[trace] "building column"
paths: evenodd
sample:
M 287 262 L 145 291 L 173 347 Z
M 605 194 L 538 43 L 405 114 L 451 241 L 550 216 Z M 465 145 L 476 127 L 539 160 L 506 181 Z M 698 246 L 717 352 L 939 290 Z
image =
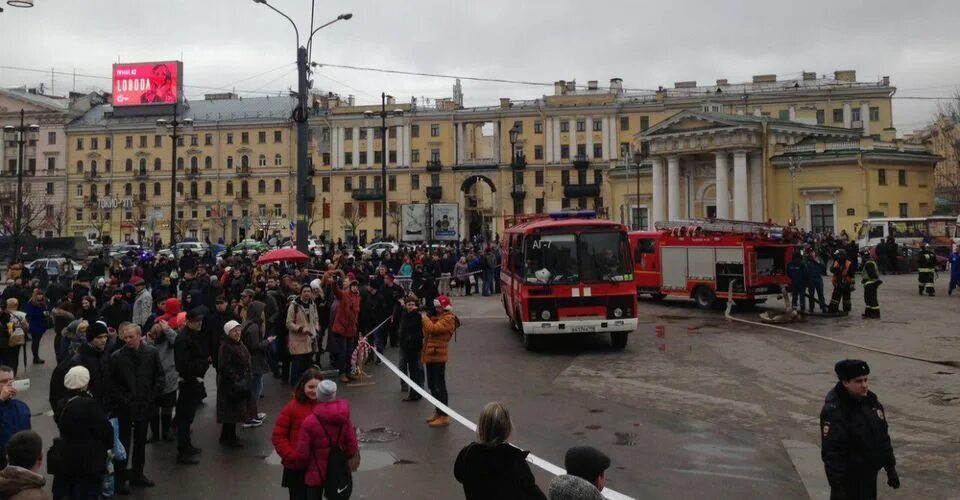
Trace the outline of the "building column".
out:
M 352 127 L 352 147 L 353 163 L 354 167 L 360 166 L 359 158 L 360 148 L 360 127 Z
M 870 135 L 870 110 L 869 103 L 865 102 L 861 102 L 861 110 L 860 112 L 863 131 L 862 134 L 865 137 Z
M 843 127 L 849 129 L 852 125 L 852 110 L 851 105 L 848 101 L 843 104 Z
M 544 133 L 545 137 L 544 152 L 544 159 L 545 163 L 550 163 L 554 161 L 552 147 L 553 143 L 552 128 L 552 119 L 546 118 L 544 121 Z
M 500 165 L 502 157 L 501 146 L 502 143 L 501 138 L 501 124 L 500 120 L 494 121 L 494 159 L 497 165 Z
M 605 122 L 603 127 L 602 125 L 601 142 L 601 156 L 603 161 L 606 161 L 610 159 L 609 139 L 610 133 L 609 127 L 605 126 L 606 124 Z M 600 119 L 606 122 L 606 116 Z
M 715 152 L 715 174 L 716 208 L 717 218 L 722 219 L 730 219 L 729 204 L 729 178 L 727 158 L 727 151 Z
M 587 158 L 592 161 L 593 159 L 593 117 L 586 117 L 586 133 L 585 137 L 586 139 L 585 146 Z
M 569 135 L 570 155 L 572 159 L 575 159 L 577 155 L 577 132 L 578 134 L 576 127 L 577 121 L 576 117 L 569 120 L 569 128 L 570 132 Z
M 332 168 L 336 169 L 341 167 L 339 152 L 339 127 L 331 127 L 330 144 L 330 148 L 331 164 Z
M 750 153 L 750 182 L 751 220 L 758 222 L 764 222 L 763 203 L 763 165 L 762 150 L 757 150 Z
M 734 219 L 742 221 L 749 220 L 748 178 L 747 171 L 747 155 L 746 151 L 741 150 L 734 152 Z
M 662 157 L 655 156 L 650 158 L 652 169 L 652 201 L 651 228 L 655 222 L 665 221 L 664 206 L 664 169 Z
M 460 123 L 455 125 L 456 147 L 457 148 L 456 157 L 456 164 L 462 164 L 465 157 L 464 146 L 465 148 L 465 142 L 466 123 Z
M 610 146 L 610 159 L 615 160 L 619 158 L 619 145 L 618 134 L 616 133 L 615 122 L 615 117 L 607 117 L 603 128 L 608 131 L 608 135 Z
M 367 139 L 367 160 L 366 165 L 370 166 L 374 164 L 374 141 L 375 135 L 374 128 L 369 127 L 366 129 Z
M 668 217 L 671 221 L 680 219 L 681 215 L 680 178 L 680 167 L 679 156 L 674 155 L 667 158 L 667 162 L 668 166 L 667 171 L 668 197 Z
M 793 122 L 797 121 L 796 114 L 796 106 L 790 106 L 788 111 L 789 115 L 789 121 Z
M 554 162 L 561 162 L 560 145 L 560 118 L 553 118 L 553 142 L 554 158 Z
M 411 153 L 411 141 L 412 127 L 409 123 L 404 126 L 404 133 L 403 154 L 402 152 L 403 161 L 402 166 L 407 167 L 410 165 Z

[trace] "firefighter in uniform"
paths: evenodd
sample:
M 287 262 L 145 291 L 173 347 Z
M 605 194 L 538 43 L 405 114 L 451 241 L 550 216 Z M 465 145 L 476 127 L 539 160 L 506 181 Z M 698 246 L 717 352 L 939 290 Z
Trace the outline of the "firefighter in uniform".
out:
M 918 261 L 918 284 L 919 294 L 922 295 L 925 291 L 931 297 L 935 295 L 934 281 L 936 261 L 935 255 L 930 249 L 929 243 L 924 243 L 921 250 Z
M 833 290 L 829 310 L 830 313 L 838 313 L 840 305 L 842 299 L 844 313 L 849 313 L 851 309 L 851 290 L 853 282 L 853 266 L 851 260 L 847 258 L 846 252 L 842 249 L 839 249 L 834 252 L 834 260 L 831 267 Z
M 878 289 L 882 282 L 879 276 L 879 271 L 877 263 L 872 259 L 868 250 L 863 250 L 861 253 L 863 264 L 861 268 L 861 283 L 864 289 L 864 296 L 865 310 L 862 316 L 865 319 L 880 319 L 880 309 L 878 299 Z
M 883 407 L 875 394 L 868 389 L 869 367 L 865 361 L 846 359 L 836 363 L 835 368 L 839 381 L 827 395 L 820 416 L 820 428 L 822 435 L 821 454 L 831 491 L 831 500 L 872 500 L 877 498 L 877 477 L 880 469 L 886 469 L 888 485 L 895 490 L 901 487 Z

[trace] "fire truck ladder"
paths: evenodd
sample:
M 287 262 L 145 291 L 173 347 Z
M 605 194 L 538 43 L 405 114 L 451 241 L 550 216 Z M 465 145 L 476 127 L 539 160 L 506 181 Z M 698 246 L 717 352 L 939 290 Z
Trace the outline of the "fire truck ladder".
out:
M 655 229 L 677 231 L 687 234 L 701 232 L 736 234 L 756 234 L 767 235 L 773 233 L 782 233 L 784 229 L 780 226 L 755 222 L 720 219 L 688 219 L 684 220 L 661 221 L 655 223 Z

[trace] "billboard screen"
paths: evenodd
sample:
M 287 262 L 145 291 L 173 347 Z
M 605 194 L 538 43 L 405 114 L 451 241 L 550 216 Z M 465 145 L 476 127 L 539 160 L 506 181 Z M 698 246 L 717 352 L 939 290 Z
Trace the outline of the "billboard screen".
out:
M 427 204 L 418 203 L 401 205 L 400 240 L 410 242 L 422 242 L 430 239 L 438 241 L 456 241 L 460 238 L 459 225 L 459 205 L 455 203 L 440 203 L 432 204 L 432 222 L 430 219 L 427 208 Z M 432 239 L 428 233 L 432 225 Z
M 182 87 L 182 63 L 178 61 L 166 61 L 168 62 L 113 64 L 113 84 L 112 103 L 114 107 L 138 106 L 164 104 L 169 105 L 178 102 Z

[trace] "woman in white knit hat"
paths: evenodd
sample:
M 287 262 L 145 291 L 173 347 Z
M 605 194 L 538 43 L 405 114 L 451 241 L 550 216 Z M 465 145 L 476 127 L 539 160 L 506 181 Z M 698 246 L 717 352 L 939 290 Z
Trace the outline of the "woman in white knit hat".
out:
M 90 376 L 88 369 L 82 366 L 75 366 L 68 371 L 64 378 L 64 385 L 67 390 L 55 408 L 54 418 L 57 423 L 62 444 L 58 459 L 48 456 L 48 470 L 54 475 L 53 492 L 55 498 L 88 499 L 92 500 L 100 498 L 103 476 L 106 472 L 108 451 L 113 448 L 114 441 L 113 430 L 106 414 L 98 403 L 88 391 Z

